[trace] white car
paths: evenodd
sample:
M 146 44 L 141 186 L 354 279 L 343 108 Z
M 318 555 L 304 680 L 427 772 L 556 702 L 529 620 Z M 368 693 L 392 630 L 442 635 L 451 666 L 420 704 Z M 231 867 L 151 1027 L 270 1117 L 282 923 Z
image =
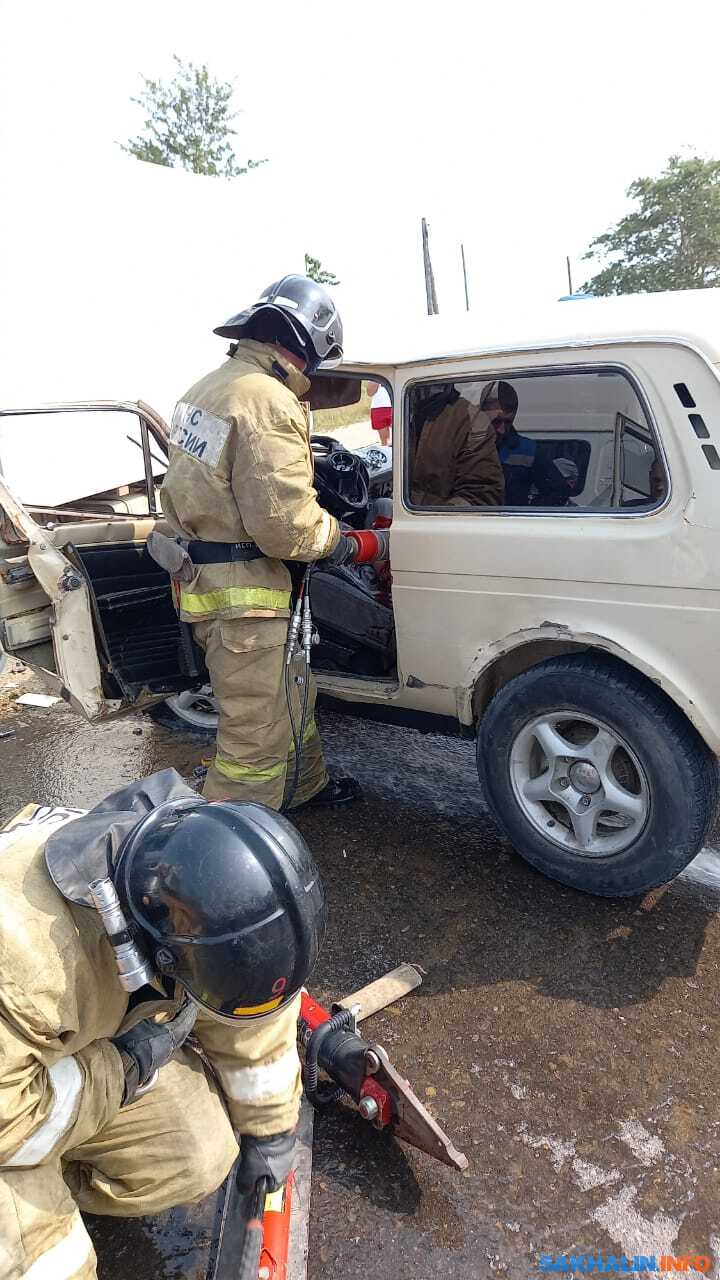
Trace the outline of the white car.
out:
M 532 865 L 568 885 L 606 895 L 639 893 L 676 875 L 699 851 L 716 810 L 720 726 L 720 290 L 556 304 L 540 316 L 503 325 L 489 314 L 481 331 L 470 316 L 452 326 L 439 317 L 347 356 L 342 369 L 317 374 L 313 391 L 316 430 L 321 430 L 322 407 L 358 402 L 363 380 L 384 385 L 393 403 L 393 447 L 375 458 L 377 491 L 392 492 L 391 579 L 319 570 L 312 593 L 321 637 L 315 659 L 319 687 L 337 698 L 453 718 L 477 739 L 478 767 L 486 798 L 516 848 Z M 3 648 L 44 672 L 47 682 L 92 722 L 174 695 L 197 699 L 206 677 L 182 658 L 168 580 L 146 553 L 145 539 L 161 519 L 157 492 L 165 465 L 167 427 L 145 404 L 125 403 L 6 412 L 0 420 L 0 449 L 14 431 L 36 459 L 52 448 L 58 465 L 81 459 L 75 490 L 13 486 L 9 467 L 0 488 L 0 613 Z M 510 381 L 520 403 L 515 424 L 527 456 L 561 461 L 572 491 L 564 506 L 542 506 L 531 484 L 525 506 L 474 506 L 469 500 L 423 507 L 413 500 L 413 469 L 424 404 L 437 392 L 476 407 L 495 380 Z M 92 454 L 104 465 L 112 458 L 114 483 L 88 491 L 85 479 Z M 360 503 L 349 516 L 360 524 L 374 514 Z M 127 472 L 117 473 L 121 437 L 126 443 Z

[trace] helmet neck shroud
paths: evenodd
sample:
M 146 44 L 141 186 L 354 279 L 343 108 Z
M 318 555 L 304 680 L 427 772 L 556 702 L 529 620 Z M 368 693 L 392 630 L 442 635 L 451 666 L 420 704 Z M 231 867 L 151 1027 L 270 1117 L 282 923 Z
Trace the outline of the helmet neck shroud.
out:
M 315 362 L 315 353 L 309 349 L 309 344 L 297 327 L 293 325 L 289 318 L 277 309 L 268 308 L 251 315 L 244 332 L 243 337 L 252 339 L 261 343 L 278 344 L 303 360 L 306 370 Z

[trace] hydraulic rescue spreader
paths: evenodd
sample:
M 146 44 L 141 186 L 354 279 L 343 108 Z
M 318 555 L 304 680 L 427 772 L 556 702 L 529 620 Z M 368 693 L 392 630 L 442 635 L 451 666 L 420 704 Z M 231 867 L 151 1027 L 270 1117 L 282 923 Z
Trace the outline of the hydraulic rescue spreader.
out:
M 305 1092 L 311 1103 L 316 1106 L 339 1100 L 345 1093 L 356 1103 L 359 1113 L 377 1129 L 388 1129 L 396 1137 L 460 1171 L 468 1167 L 468 1160 L 452 1143 L 417 1097 L 410 1085 L 391 1063 L 385 1050 L 379 1044 L 369 1043 L 358 1034 L 352 1009 L 339 1008 L 331 1014 L 303 991 L 298 1029 L 299 1042 L 305 1051 Z M 318 1082 L 318 1068 L 326 1072 L 333 1084 L 325 1089 Z

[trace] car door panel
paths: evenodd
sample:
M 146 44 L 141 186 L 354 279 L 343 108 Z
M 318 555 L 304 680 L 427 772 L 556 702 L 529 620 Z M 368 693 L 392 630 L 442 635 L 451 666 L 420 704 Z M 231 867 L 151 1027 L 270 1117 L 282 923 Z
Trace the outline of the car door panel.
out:
M 0 645 L 39 671 L 45 683 L 94 722 L 152 703 L 197 681 L 183 671 L 180 655 L 180 630 L 168 575 L 149 557 L 145 544 L 150 531 L 165 524 L 155 513 L 156 495 L 152 474 L 148 467 L 148 484 L 153 486 L 149 514 L 133 518 L 121 497 L 117 503 L 89 500 L 99 511 L 39 508 L 40 525 L 0 479 Z M 140 419 L 145 438 L 149 418 L 153 426 L 153 450 L 163 440 L 156 416 L 144 406 Z
M 0 545 L 2 587 L 0 594 L 1 641 L 4 648 L 40 670 L 46 682 L 91 719 L 102 717 L 105 700 L 102 689 L 100 668 L 96 651 L 89 590 L 65 555 L 48 540 L 47 533 L 29 515 L 0 480 L 0 504 L 3 514 L 3 540 Z M 23 546 L 25 557 L 15 554 Z

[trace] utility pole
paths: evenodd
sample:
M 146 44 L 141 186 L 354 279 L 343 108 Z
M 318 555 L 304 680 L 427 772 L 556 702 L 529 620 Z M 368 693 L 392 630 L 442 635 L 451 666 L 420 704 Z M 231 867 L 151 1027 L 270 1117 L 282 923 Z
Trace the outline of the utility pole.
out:
M 421 221 L 422 231 L 423 258 L 426 292 L 427 310 L 429 315 L 438 314 L 439 311 L 429 248 L 429 227 L 424 216 Z
M 568 281 L 568 291 L 571 296 L 573 292 L 572 274 L 570 260 L 569 256 L 566 256 L 566 261 Z
M 469 299 L 467 277 L 465 253 L 463 242 L 460 246 L 461 254 L 462 266 L 465 296 L 466 310 L 469 311 Z

